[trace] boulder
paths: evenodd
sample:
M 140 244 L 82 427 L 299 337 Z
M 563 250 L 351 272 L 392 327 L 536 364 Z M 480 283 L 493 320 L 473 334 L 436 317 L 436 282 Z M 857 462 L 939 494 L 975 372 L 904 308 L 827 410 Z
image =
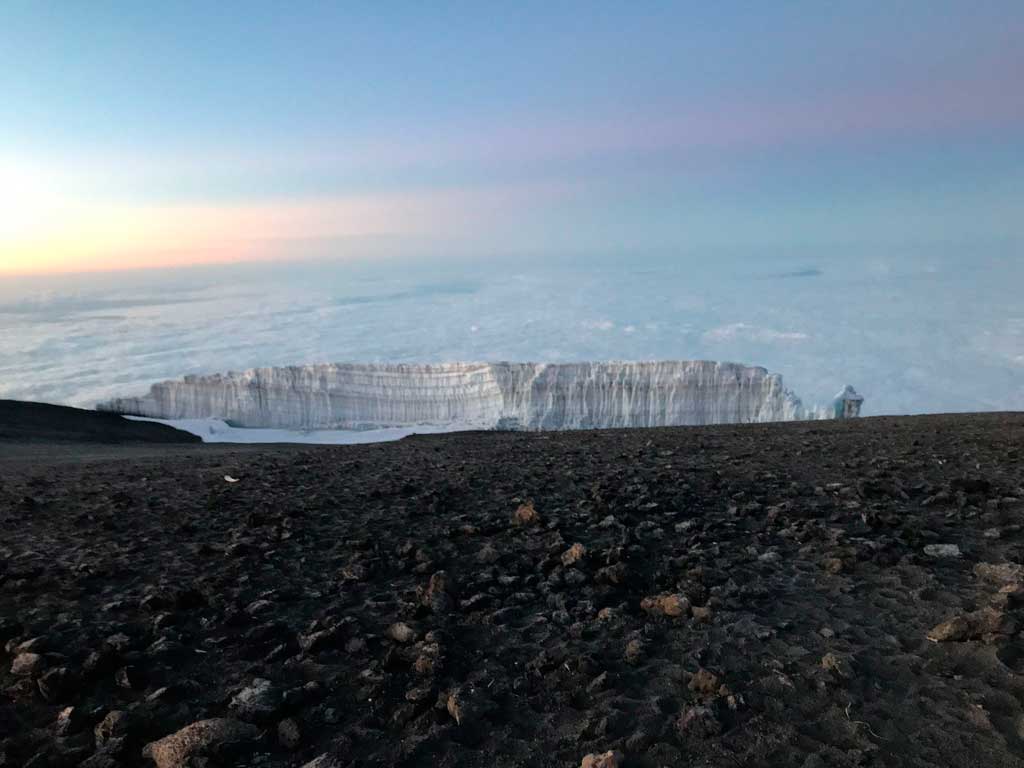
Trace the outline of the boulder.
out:
M 240 753 L 253 746 L 259 736 L 259 730 L 254 726 L 231 718 L 215 718 L 195 722 L 168 736 L 145 746 L 143 755 L 153 760 L 159 768 L 183 768 L 190 759 L 208 757 L 224 761 L 234 754 Z

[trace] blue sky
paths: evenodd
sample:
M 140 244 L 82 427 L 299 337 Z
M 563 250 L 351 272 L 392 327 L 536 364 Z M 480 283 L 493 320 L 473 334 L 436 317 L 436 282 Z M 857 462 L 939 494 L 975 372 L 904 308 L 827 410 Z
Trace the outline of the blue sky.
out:
M 0 270 L 27 271 L 159 266 L 222 261 L 449 253 L 480 257 L 501 253 L 773 248 L 904 248 L 962 244 L 987 250 L 1019 247 L 1024 233 L 1024 51 L 1024 7 L 1019 2 L 535 3 L 245 3 L 49 3 L 10 1 L 0 11 L 0 200 L 10 215 L 0 229 Z

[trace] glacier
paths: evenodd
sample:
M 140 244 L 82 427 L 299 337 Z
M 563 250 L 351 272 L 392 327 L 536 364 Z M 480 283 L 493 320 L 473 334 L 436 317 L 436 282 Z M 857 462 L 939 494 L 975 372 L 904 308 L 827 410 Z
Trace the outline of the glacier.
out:
M 429 426 L 456 429 L 498 429 L 543 430 L 754 423 L 857 416 L 862 398 L 848 385 L 829 407 L 807 407 L 783 385 L 782 377 L 761 367 L 728 362 L 696 361 L 609 362 L 565 363 L 484 363 L 401 364 L 339 363 L 260 368 L 214 375 L 186 375 L 183 379 L 156 383 L 141 397 L 120 397 L 97 405 L 98 410 L 166 420 L 221 419 L 233 427 L 308 430 L 334 429 L 365 430 Z

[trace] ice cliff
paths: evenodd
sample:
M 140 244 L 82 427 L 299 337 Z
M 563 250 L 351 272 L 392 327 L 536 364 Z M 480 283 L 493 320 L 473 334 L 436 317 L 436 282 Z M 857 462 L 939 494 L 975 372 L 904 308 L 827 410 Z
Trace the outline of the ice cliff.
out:
M 362 429 L 425 425 L 450 425 L 455 428 L 558 429 L 661 426 L 784 421 L 840 415 L 840 409 L 807 409 L 783 384 L 782 377 L 759 367 L 704 361 L 663 361 L 548 364 L 524 363 L 376 364 L 327 364 L 253 369 L 240 373 L 194 376 L 155 384 L 145 396 L 119 398 L 99 405 L 98 410 L 165 419 L 221 418 L 236 426 L 299 429 Z M 842 410 L 843 415 L 857 415 L 859 402 Z

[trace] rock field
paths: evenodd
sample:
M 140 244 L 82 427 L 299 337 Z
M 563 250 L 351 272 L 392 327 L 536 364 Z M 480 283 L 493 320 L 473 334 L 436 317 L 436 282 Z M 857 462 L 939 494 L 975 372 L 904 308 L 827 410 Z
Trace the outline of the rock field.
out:
M 988 414 L 720 427 L 552 433 L 472 433 L 416 437 L 386 445 L 236 449 L 119 447 L 86 462 L 91 450 L 6 455 L 0 463 L 0 767 L 203 766 L 567 766 L 1024 766 L 1024 414 Z

